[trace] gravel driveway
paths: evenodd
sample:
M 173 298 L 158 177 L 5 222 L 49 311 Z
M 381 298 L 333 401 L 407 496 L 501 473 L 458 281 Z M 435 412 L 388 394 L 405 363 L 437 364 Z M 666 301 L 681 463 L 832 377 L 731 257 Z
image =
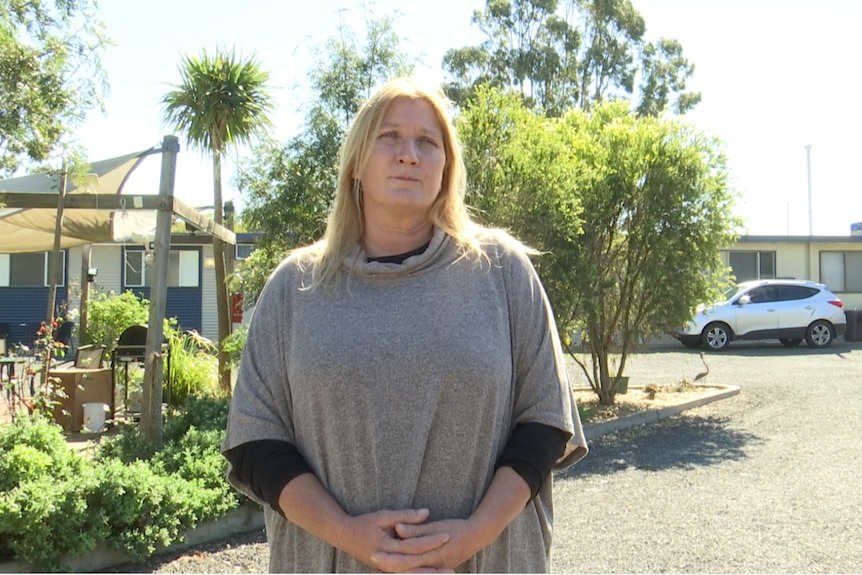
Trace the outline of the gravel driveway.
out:
M 710 373 L 702 382 L 739 385 L 742 393 L 664 421 L 592 440 L 588 458 L 555 479 L 555 537 L 553 563 L 554 572 L 607 573 L 857 573 L 862 565 L 862 396 L 862 344 L 841 341 L 823 352 L 802 345 L 792 350 L 770 342 L 739 342 L 723 353 L 705 355 Z M 167 573 L 249 573 L 267 571 L 265 538 L 262 532 L 252 532 L 226 541 L 196 547 L 180 555 L 154 557 L 145 565 L 124 565 L 113 571 Z M 675 383 L 705 370 L 698 353 L 674 344 L 632 357 L 627 370 L 633 385 Z

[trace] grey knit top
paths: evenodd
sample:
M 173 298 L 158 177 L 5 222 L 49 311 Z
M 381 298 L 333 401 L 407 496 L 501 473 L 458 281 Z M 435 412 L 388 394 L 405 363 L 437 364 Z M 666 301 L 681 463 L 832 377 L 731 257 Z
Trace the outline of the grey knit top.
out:
M 496 461 L 516 423 L 537 422 L 569 432 L 573 435 L 557 468 L 570 465 L 586 454 L 586 443 L 573 401 L 551 309 L 534 269 L 521 245 L 502 232 L 488 231 L 481 237 L 488 260 L 463 256 L 456 243 L 438 229 L 424 253 L 409 258 L 400 265 L 368 261 L 358 246 L 345 262 L 346 281 L 334 292 L 308 288 L 312 273 L 300 254 L 289 257 L 274 271 L 260 297 L 253 316 L 233 398 L 223 451 L 262 438 L 294 443 L 322 483 L 349 514 L 360 514 L 384 509 L 429 508 L 432 519 L 467 518 L 481 500 L 493 476 Z M 473 572 L 537 572 L 549 570 L 552 518 L 551 479 L 498 539 L 458 569 Z M 265 506 L 271 572 L 367 572 L 369 568 L 311 535 Z M 229 472 L 231 483 L 254 499 L 250 489 Z

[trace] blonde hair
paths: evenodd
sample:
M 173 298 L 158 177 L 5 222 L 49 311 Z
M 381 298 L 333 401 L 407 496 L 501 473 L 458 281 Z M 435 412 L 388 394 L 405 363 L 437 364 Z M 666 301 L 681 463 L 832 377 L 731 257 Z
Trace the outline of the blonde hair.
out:
M 310 256 L 309 261 L 312 267 L 312 288 L 323 286 L 328 288 L 337 286 L 343 262 L 351 250 L 362 239 L 364 222 L 361 186 L 355 174 L 361 173 L 368 161 L 377 132 L 391 103 L 398 98 L 422 99 L 430 104 L 436 116 L 442 132 L 445 161 L 440 192 L 431 208 L 430 217 L 432 225 L 447 233 L 462 249 L 462 254 L 484 256 L 476 233 L 479 228 L 472 220 L 464 200 L 467 185 L 465 168 L 459 141 L 449 114 L 450 102 L 440 90 L 423 89 L 410 79 L 396 79 L 387 83 L 364 103 L 354 118 L 341 147 L 339 172 L 335 200 L 327 222 L 325 234 L 319 242 L 300 251 Z

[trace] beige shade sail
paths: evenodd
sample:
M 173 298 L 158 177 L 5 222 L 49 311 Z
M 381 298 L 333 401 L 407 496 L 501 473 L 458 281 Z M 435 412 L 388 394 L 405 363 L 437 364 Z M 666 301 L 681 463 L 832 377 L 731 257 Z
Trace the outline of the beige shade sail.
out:
M 22 253 L 50 251 L 54 248 L 57 208 L 31 207 L 34 202 L 25 199 L 39 200 L 38 194 L 57 194 L 60 188 L 61 175 L 56 171 L 0 180 L 0 193 L 16 193 L 21 205 L 12 205 L 6 197 L 6 205 L 0 208 L 0 253 Z M 92 243 L 130 240 L 133 233 L 151 230 L 155 227 L 156 211 L 131 209 L 125 210 L 70 208 L 67 201 L 64 211 L 60 245 L 62 249 Z M 120 195 L 124 185 L 132 172 L 147 155 L 161 152 L 160 146 L 150 149 L 110 159 L 93 162 L 89 167 L 86 178 L 76 182 L 69 180 L 66 187 L 67 200 L 71 200 L 70 196 L 89 194 L 98 199 L 101 195 Z

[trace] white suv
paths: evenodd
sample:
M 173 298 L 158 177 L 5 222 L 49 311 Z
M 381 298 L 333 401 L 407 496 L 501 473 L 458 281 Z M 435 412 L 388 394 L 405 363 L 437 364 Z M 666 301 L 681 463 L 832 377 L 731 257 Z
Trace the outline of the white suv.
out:
M 786 346 L 795 346 L 805 339 L 809 346 L 819 348 L 828 347 L 835 338 L 845 335 L 846 322 L 842 301 L 827 289 L 825 285 L 809 281 L 777 280 L 760 280 L 741 283 L 723 293 L 722 300 L 711 305 L 700 304 L 693 319 L 674 335 L 687 347 L 703 346 L 706 350 L 725 350 L 733 339 L 777 339 Z

